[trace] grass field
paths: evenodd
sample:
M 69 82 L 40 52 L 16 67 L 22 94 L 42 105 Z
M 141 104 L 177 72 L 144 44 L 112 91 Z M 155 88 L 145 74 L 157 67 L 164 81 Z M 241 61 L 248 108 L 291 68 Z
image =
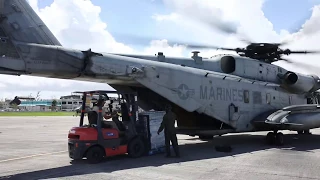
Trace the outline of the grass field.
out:
M 75 112 L 0 112 L 0 117 L 3 116 L 71 116 L 75 114 Z

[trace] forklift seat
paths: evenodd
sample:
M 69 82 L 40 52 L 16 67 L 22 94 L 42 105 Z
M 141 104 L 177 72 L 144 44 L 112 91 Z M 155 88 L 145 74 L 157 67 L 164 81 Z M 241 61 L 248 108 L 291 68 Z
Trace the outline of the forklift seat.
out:
M 104 120 L 104 124 L 106 124 L 110 126 L 115 129 L 117 129 L 119 132 L 119 129 L 115 123 L 111 120 L 106 120 L 108 121 Z
M 97 124 L 97 121 L 98 115 L 96 111 L 90 111 L 86 114 L 88 114 L 88 119 L 89 125 L 96 124 Z
M 97 126 L 97 123 L 98 113 L 95 111 L 89 111 L 88 114 L 88 119 L 89 125 L 96 124 Z M 103 120 L 101 126 L 103 128 L 112 128 L 112 125 L 106 123 L 105 124 Z
M 126 132 L 125 134 L 125 128 L 120 127 L 119 129 L 118 125 L 115 122 L 111 120 L 112 121 L 105 121 L 103 120 L 101 125 L 103 125 L 100 127 L 105 128 L 113 128 L 118 130 L 119 134 L 120 138 L 121 137 L 125 136 Z M 98 114 L 96 111 L 89 111 L 88 113 L 88 117 L 89 125 L 96 124 L 97 124 L 97 120 Z

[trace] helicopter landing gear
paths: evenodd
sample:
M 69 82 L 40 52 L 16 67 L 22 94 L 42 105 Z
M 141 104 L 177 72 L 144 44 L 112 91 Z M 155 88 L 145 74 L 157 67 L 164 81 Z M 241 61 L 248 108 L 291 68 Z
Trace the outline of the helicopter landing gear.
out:
M 300 130 L 302 131 L 298 131 L 296 132 L 300 135 L 301 134 L 311 134 L 310 130 Z
M 272 144 L 278 145 L 280 146 L 284 144 L 284 137 L 283 133 L 275 131 L 273 132 L 269 132 L 266 137 L 266 140 L 269 145 L 274 145 Z

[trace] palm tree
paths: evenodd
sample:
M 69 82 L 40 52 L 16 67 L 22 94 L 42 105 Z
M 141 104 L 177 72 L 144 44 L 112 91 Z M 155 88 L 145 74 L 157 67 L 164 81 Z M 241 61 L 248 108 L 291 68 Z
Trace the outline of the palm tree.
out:
M 58 101 L 54 100 L 53 99 L 52 103 L 51 107 L 52 105 L 52 110 L 56 110 L 57 102 Z

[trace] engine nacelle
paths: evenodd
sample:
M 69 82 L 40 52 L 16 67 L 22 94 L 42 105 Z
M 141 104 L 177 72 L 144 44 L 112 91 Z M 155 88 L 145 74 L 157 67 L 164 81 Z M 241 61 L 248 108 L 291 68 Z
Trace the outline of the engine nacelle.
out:
M 290 92 L 297 93 L 303 93 L 312 92 L 317 90 L 320 89 L 320 80 L 318 76 L 314 75 L 305 75 L 288 71 L 288 72 L 283 75 L 280 78 L 282 82 L 281 86 L 283 87 Z

